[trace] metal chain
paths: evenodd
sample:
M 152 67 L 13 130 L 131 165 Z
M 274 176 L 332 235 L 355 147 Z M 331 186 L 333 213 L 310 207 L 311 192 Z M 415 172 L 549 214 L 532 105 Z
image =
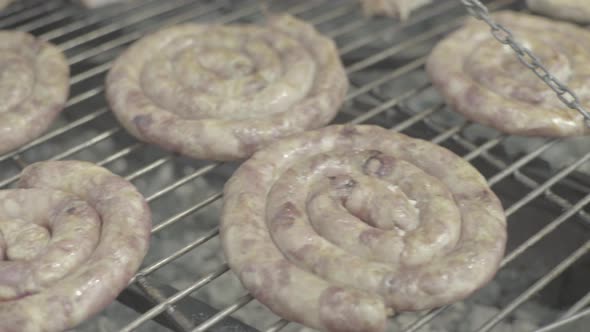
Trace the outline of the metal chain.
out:
M 556 93 L 558 98 L 568 107 L 581 113 L 585 118 L 586 125 L 590 127 L 590 113 L 580 104 L 579 99 L 576 94 L 549 72 L 546 67 L 542 64 L 541 60 L 528 49 L 520 44 L 514 37 L 513 33 L 507 28 L 493 20 L 490 15 L 488 8 L 478 0 L 461 0 L 469 13 L 477 19 L 485 22 L 490 26 L 492 35 L 502 44 L 510 46 L 514 51 L 520 62 L 530 69 L 552 89 Z

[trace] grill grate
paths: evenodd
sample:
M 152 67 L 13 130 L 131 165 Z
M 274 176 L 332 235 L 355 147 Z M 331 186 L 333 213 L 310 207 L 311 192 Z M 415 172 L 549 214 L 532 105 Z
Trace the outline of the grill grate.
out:
M 49 159 L 78 159 L 91 161 L 124 175 L 144 193 L 154 212 L 153 244 L 143 267 L 118 301 L 138 312 L 116 330 L 127 331 L 144 328 L 154 320 L 173 331 L 280 331 L 294 325 L 274 316 L 274 323 L 253 327 L 231 317 L 256 301 L 244 291 L 223 304 L 208 303 L 205 290 L 219 279 L 232 277 L 219 252 L 217 219 L 223 183 L 237 165 L 189 160 L 141 143 L 130 137 L 115 121 L 104 101 L 103 77 L 117 54 L 132 42 L 151 31 L 185 21 L 248 22 L 261 20 L 260 5 L 257 1 L 144 0 L 88 11 L 66 0 L 22 0 L 0 13 L 0 28 L 25 30 L 55 43 L 66 52 L 72 72 L 70 100 L 60 120 L 43 136 L 13 152 L 0 156 L 0 189 L 15 184 L 21 169 L 32 162 Z M 474 164 L 487 178 L 502 200 L 509 217 L 510 243 L 502 267 L 527 259 L 527 254 L 542 244 L 555 239 L 557 230 L 567 225 L 581 234 L 578 240 L 568 240 L 567 250 L 531 285 L 525 285 L 516 297 L 504 302 L 501 310 L 472 331 L 490 331 L 521 305 L 535 297 L 549 284 L 588 257 L 590 216 L 585 210 L 590 202 L 590 177 L 580 170 L 590 169 L 590 147 L 587 143 L 578 150 L 570 166 L 551 167 L 552 161 L 545 158 L 563 150 L 567 140 L 551 139 L 530 139 L 525 152 L 517 154 L 507 152 L 518 140 L 465 121 L 446 107 L 434 92 L 424 73 L 425 59 L 434 42 L 460 24 L 464 13 L 460 1 L 440 1 L 417 12 L 407 22 L 398 23 L 388 19 L 367 20 L 362 17 L 356 1 L 313 0 L 305 1 L 277 1 L 274 10 L 290 12 L 314 24 L 325 34 L 336 40 L 352 84 L 343 110 L 335 122 L 374 123 L 446 146 Z M 453 305 L 414 316 L 402 331 L 417 331 L 457 305 Z M 590 304 L 590 287 L 586 287 L 560 318 L 572 317 Z M 492 9 L 522 9 L 517 0 L 496 0 L 485 3 Z M 213 255 L 210 264 L 191 264 L 191 257 Z M 513 238 L 513 231 L 521 229 L 523 224 L 533 225 L 524 235 Z M 180 283 L 171 266 L 187 268 Z M 531 210 L 541 210 L 534 221 L 526 214 Z

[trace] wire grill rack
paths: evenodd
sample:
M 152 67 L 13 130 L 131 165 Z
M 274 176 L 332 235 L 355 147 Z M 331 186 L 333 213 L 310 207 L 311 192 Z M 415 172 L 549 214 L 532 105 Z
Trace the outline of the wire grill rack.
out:
M 223 183 L 237 165 L 188 160 L 134 140 L 115 121 L 105 104 L 103 81 L 113 59 L 128 45 L 150 31 L 185 21 L 252 22 L 262 19 L 259 1 L 235 1 L 155 0 L 133 1 L 92 11 L 66 0 L 22 0 L 0 13 L 0 29 L 17 29 L 31 32 L 58 45 L 67 54 L 72 71 L 70 99 L 60 119 L 46 134 L 17 150 L 0 156 L 0 188 L 7 188 L 15 183 L 22 168 L 33 162 L 50 159 L 79 159 L 91 161 L 108 168 L 134 182 L 147 198 L 154 212 L 153 244 L 142 268 L 118 300 L 135 311 L 131 321 L 117 328 L 122 331 L 140 330 L 154 319 L 164 331 L 279 331 L 292 324 L 276 317 L 274 323 L 261 327 L 250 326 L 231 316 L 255 300 L 245 291 L 223 307 L 216 308 L 194 295 L 231 271 L 221 258 L 214 267 L 190 266 L 188 273 L 193 279 L 181 287 L 171 287 L 172 282 L 159 275 L 189 253 L 198 254 L 208 243 L 219 240 L 216 220 L 207 223 L 204 210 L 217 216 Z M 276 2 L 272 10 L 288 12 L 311 22 L 325 34 L 336 40 L 352 84 L 344 108 L 335 122 L 374 123 L 445 146 L 474 164 L 485 176 L 504 202 L 511 229 L 527 222 L 536 225 L 524 236 L 511 240 L 502 268 L 513 263 L 545 241 L 557 241 L 553 235 L 563 225 L 573 225 L 583 235 L 579 241 L 560 240 L 569 244 L 567 253 L 561 257 L 532 284 L 523 288 L 518 296 L 504 303 L 502 309 L 474 331 L 490 331 L 518 307 L 537 295 L 551 282 L 588 257 L 590 249 L 590 216 L 586 210 L 590 202 L 590 180 L 578 169 L 589 166 L 590 143 L 570 165 L 556 169 L 548 167 L 540 156 L 560 146 L 557 139 L 535 139 L 533 148 L 517 156 L 507 154 L 504 149 L 510 137 L 489 130 L 485 138 L 471 136 L 468 131 L 480 127 L 451 112 L 433 90 L 424 73 L 425 58 L 435 41 L 462 23 L 465 13 L 459 1 L 440 1 L 417 12 L 407 21 L 402 23 L 387 19 L 364 19 L 355 0 L 328 0 L 290 1 Z M 188 239 L 178 238 L 174 248 L 159 246 L 158 238 L 175 229 L 181 233 L 187 228 L 196 228 L 198 236 Z M 560 318 L 574 317 L 590 304 L 590 285 L 564 311 Z M 417 331 L 453 305 L 419 314 L 403 331 Z M 485 2 L 492 9 L 523 9 L 517 0 L 497 0 Z M 179 194 L 204 181 L 209 189 L 191 193 L 190 199 L 177 199 Z M 532 220 L 525 212 L 531 210 L 541 211 Z M 166 165 L 174 170 L 171 174 L 159 174 Z

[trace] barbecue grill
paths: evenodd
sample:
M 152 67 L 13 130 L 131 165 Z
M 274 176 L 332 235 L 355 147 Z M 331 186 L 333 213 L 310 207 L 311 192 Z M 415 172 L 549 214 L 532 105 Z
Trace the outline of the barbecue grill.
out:
M 402 314 L 392 318 L 392 331 L 455 331 L 459 323 L 461 331 L 505 331 L 510 322 L 524 319 L 518 310 L 528 305 L 546 308 L 527 325 L 513 325 L 512 331 L 530 331 L 545 326 L 542 331 L 587 331 L 590 299 L 590 210 L 590 138 L 548 139 L 510 137 L 467 121 L 451 111 L 433 89 L 424 72 L 425 59 L 435 42 L 462 23 L 466 13 L 459 0 L 438 1 L 417 11 L 405 23 L 386 18 L 367 19 L 363 17 L 356 0 L 282 0 L 273 2 L 271 10 L 291 13 L 312 23 L 322 32 L 336 40 L 352 85 L 343 108 L 335 123 L 367 123 L 376 124 L 442 145 L 465 158 L 482 172 L 502 201 L 509 219 L 509 241 L 506 255 L 496 279 L 464 302 L 427 312 Z M 244 290 L 223 260 L 217 229 L 223 185 L 238 164 L 186 159 L 136 141 L 119 126 L 107 106 L 104 95 L 104 77 L 115 57 L 131 43 L 150 31 L 182 22 L 254 22 L 264 19 L 259 0 L 205 0 L 133 1 L 89 11 L 72 0 L 21 0 L 0 13 L 0 29 L 15 29 L 28 31 L 58 45 L 66 53 L 72 71 L 70 100 L 60 118 L 46 134 L 15 151 L 0 156 L 0 188 L 7 188 L 15 183 L 22 168 L 33 162 L 50 159 L 76 159 L 90 161 L 108 168 L 132 181 L 148 199 L 154 215 L 153 241 L 145 262 L 126 290 L 101 314 L 76 329 L 80 331 L 289 331 L 301 330 L 301 326 L 280 319 L 258 303 Z M 484 2 L 492 10 L 507 9 L 525 10 L 522 0 L 495 0 Z M 478 321 L 465 325 L 457 322 L 478 314 Z M 472 310 L 483 304 L 496 310 Z

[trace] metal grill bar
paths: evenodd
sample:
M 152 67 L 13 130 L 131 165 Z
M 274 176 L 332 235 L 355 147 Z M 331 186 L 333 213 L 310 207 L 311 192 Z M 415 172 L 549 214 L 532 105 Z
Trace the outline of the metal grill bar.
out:
M 506 214 L 509 216 L 541 194 L 550 187 L 569 174 L 590 159 L 590 152 L 584 156 L 573 163 L 569 166 L 565 168 L 543 184 L 535 189 L 529 193 L 519 201 L 506 210 Z
M 212 164 L 202 168 L 192 174 L 180 179 L 166 187 L 151 195 L 146 198 L 147 202 L 149 203 L 158 198 L 179 187 L 188 182 L 204 175 L 209 172 L 210 172 L 221 164 Z
M 404 23 L 375 24 L 371 34 L 360 37 L 349 37 L 372 23 L 359 15 L 356 1 L 331 2 L 312 0 L 290 4 L 286 1 L 279 4 L 282 10 L 298 15 L 305 16 L 306 20 L 320 27 L 323 33 L 337 39 L 341 56 L 345 59 L 382 38 L 406 34 L 411 35 L 390 47 L 382 48 L 369 57 L 351 62 L 346 69 L 354 85 L 346 98 L 348 103 L 371 104 L 362 113 L 347 107 L 341 112 L 349 118 L 344 122 L 359 123 L 372 121 L 391 113 L 406 116 L 390 129 L 398 131 L 412 131 L 417 126 L 425 126 L 436 134 L 428 140 L 440 144 L 454 143 L 466 151 L 462 156 L 469 161 L 483 160 L 499 171 L 488 178 L 491 186 L 506 181 L 515 181 L 532 190 L 507 208 L 507 214 L 511 215 L 540 197 L 562 208 L 564 212 L 512 251 L 502 262 L 503 267 L 541 241 L 575 215 L 590 223 L 590 219 L 584 208 L 590 203 L 589 194 L 573 205 L 572 200 L 556 194 L 551 190 L 554 186 L 565 184 L 571 173 L 590 159 L 590 151 L 571 165 L 543 180 L 537 181 L 528 175 L 526 166 L 562 140 L 547 140 L 531 152 L 517 160 L 505 161 L 490 152 L 508 138 L 501 134 L 478 145 L 460 135 L 471 123 L 465 122 L 452 126 L 439 125 L 431 116 L 445 110 L 446 106 L 440 103 L 417 111 L 408 108 L 408 102 L 417 98 L 431 88 L 430 83 L 417 84 L 394 97 L 383 97 L 379 92 L 383 86 L 401 79 L 406 75 L 422 71 L 426 57 L 420 56 L 386 71 L 368 82 L 360 82 L 356 77 L 405 51 L 430 43 L 459 25 L 463 18 L 457 17 L 417 33 L 411 31 L 416 26 L 441 15 L 449 15 L 461 5 L 455 1 L 441 1 L 418 12 Z M 54 41 L 68 53 L 69 62 L 75 71 L 70 83 L 81 91 L 67 102 L 66 114 L 80 113 L 83 105 L 104 93 L 104 87 L 93 82 L 109 70 L 114 53 L 145 34 L 160 28 L 191 20 L 208 20 L 214 17 L 216 22 L 227 23 L 238 21 L 248 21 L 259 15 L 260 6 L 257 1 L 245 1 L 238 5 L 230 1 L 200 1 L 178 0 L 163 2 L 152 0 L 132 2 L 79 20 L 80 11 L 62 1 L 54 0 L 28 7 L 21 7 L 8 12 L 4 18 L 0 13 L 0 27 L 13 27 L 34 32 L 47 40 Z M 157 304 L 122 329 L 126 331 L 137 329 L 144 323 L 165 313 L 172 313 L 172 307 L 229 270 L 224 263 L 178 292 L 159 292 L 157 286 L 153 286 L 147 277 L 218 236 L 218 228 L 214 227 L 170 254 L 143 267 L 130 283 L 137 284 Z M 0 156 L 0 166 L 9 162 L 21 169 L 29 163 L 23 156 L 33 149 L 101 120 L 113 119 L 106 107 L 97 107 L 13 152 Z M 586 243 L 514 300 L 480 329 L 486 332 L 589 251 L 589 243 Z M 173 193 L 177 189 L 217 170 L 222 165 L 216 163 L 201 167 L 190 174 L 177 179 L 146 196 L 150 204 Z M 113 126 L 103 130 L 91 138 L 54 155 L 49 159 L 64 159 L 93 148 L 108 139 L 123 135 L 124 131 L 113 122 Z M 154 226 L 153 234 L 161 232 L 221 199 L 222 191 L 215 191 L 204 199 L 161 221 Z M 250 295 L 245 295 L 193 328 L 194 331 L 206 331 L 253 300 Z M 126 178 L 132 181 L 145 178 L 165 165 L 176 162 L 174 155 L 166 155 L 151 161 L 129 173 Z M 100 165 L 109 165 L 115 161 L 130 158 L 147 145 L 133 141 L 96 162 Z M 443 307 L 430 312 L 403 330 L 416 331 L 447 308 Z M 590 302 L 590 293 L 569 309 L 564 318 L 574 315 Z M 506 8 L 517 0 L 495 0 L 487 5 L 493 9 Z M 18 179 L 18 175 L 0 177 L 0 188 L 10 185 Z M 265 330 L 276 332 L 288 325 L 287 321 L 280 319 Z M 186 318 L 182 314 L 169 316 L 179 326 L 187 326 Z M 328 24 L 346 17 L 354 18 L 336 26 Z M 90 68 L 83 70 L 74 69 L 92 60 Z M 110 60 L 98 59 L 99 55 Z
M 567 318 L 558 321 L 541 329 L 536 330 L 535 332 L 548 332 L 564 326 L 578 320 L 586 317 L 590 317 L 590 308 L 587 309 L 579 313 Z
M 161 268 L 185 254 L 202 244 L 215 237 L 219 234 L 219 228 L 214 228 L 203 236 L 197 239 L 188 245 L 178 250 L 174 253 L 141 270 L 134 278 L 131 282 L 132 282 L 139 276 L 143 276 L 148 275 Z
M 502 260 L 501 267 L 503 267 L 515 259 L 525 251 L 537 243 L 548 235 L 558 227 L 565 222 L 570 218 L 578 211 L 587 205 L 590 201 L 587 196 L 586 197 L 563 214 L 548 224 L 518 247 L 511 252 Z
M 6 28 L 11 26 L 19 22 L 25 21 L 40 15 L 46 14 L 52 10 L 58 9 L 62 5 L 61 0 L 56 0 L 52 1 L 48 1 L 39 5 L 30 8 L 17 14 L 4 19 L 0 23 L 0 28 Z
M 16 3 L 11 4 L 11 6 L 5 7 L 0 13 L 0 18 L 4 18 L 7 17 L 12 16 L 17 12 L 22 10 L 25 8 L 25 4 L 21 2 L 17 2 L 19 3 L 14 4 Z
M 87 43 L 111 33 L 115 32 L 133 24 L 138 23 L 144 20 L 149 19 L 157 15 L 165 13 L 172 10 L 176 10 L 192 3 L 191 1 L 185 0 L 177 0 L 175 1 L 158 2 L 154 7 L 148 7 L 144 10 L 134 12 L 133 15 L 129 16 L 119 24 L 112 24 L 104 26 L 70 40 L 59 45 L 62 50 L 67 51 L 83 44 Z
M 229 270 L 229 266 L 226 264 L 222 264 L 219 268 L 198 280 L 190 286 L 170 297 L 165 301 L 145 313 L 139 318 L 135 320 L 123 328 L 120 332 L 130 332 L 137 328 L 147 320 L 151 319 L 158 315 L 175 303 L 188 296 Z
M 590 305 L 590 292 L 588 292 L 584 297 L 579 300 L 564 314 L 559 318 L 561 319 L 565 319 L 577 313 L 581 310 L 589 305 Z
M 491 319 L 479 329 L 476 331 L 481 332 L 485 332 L 489 331 L 511 312 L 530 298 L 558 276 L 579 259 L 583 257 L 586 253 L 590 252 L 590 240 L 564 260 L 553 269 L 544 277 L 537 282 L 509 304 L 499 313 Z
M 267 332 L 277 332 L 281 330 L 289 324 L 289 321 L 288 321 L 284 319 L 279 319 L 279 320 L 272 324 L 266 331 Z
M 164 157 L 157 160 L 139 169 L 124 178 L 130 181 L 131 181 L 157 169 L 159 167 L 172 160 L 173 156 L 169 155 L 169 156 Z
M 125 3 L 121 6 L 113 9 L 104 15 L 98 16 L 98 15 L 85 18 L 85 20 L 78 20 L 50 31 L 45 32 L 40 34 L 39 37 L 45 40 L 50 41 L 58 38 L 73 32 L 78 31 L 91 25 L 99 23 L 105 19 L 113 19 L 126 16 L 132 11 L 137 8 L 140 8 L 145 5 L 158 0 L 150 0 L 143 3 L 136 1 Z
M 240 298 L 233 304 L 220 311 L 215 315 L 192 330 L 192 332 L 203 332 L 219 322 L 223 319 L 244 306 L 253 300 L 253 298 L 249 293 Z
M 100 166 L 105 166 L 120 158 L 122 158 L 128 155 L 137 150 L 144 145 L 140 143 L 135 143 L 114 153 L 108 157 L 102 160 L 97 162 L 96 164 Z
M 409 18 L 408 21 L 400 23 L 393 27 L 387 27 L 368 36 L 356 40 L 345 45 L 340 48 L 342 55 L 365 46 L 386 35 L 403 29 L 404 28 L 421 23 L 436 16 L 458 7 L 458 3 L 450 1 L 451 2 L 442 2 L 442 4 L 420 14 Z
M 59 11 L 44 17 L 42 20 L 36 20 L 26 24 L 18 27 L 20 31 L 21 30 L 30 32 L 34 30 L 49 24 L 55 23 L 65 19 L 71 16 L 76 11 L 69 9 L 65 10 Z
M 152 229 L 152 233 L 156 233 L 182 219 L 189 215 L 194 213 L 221 198 L 222 196 L 222 192 L 219 192 L 212 195 L 206 199 L 198 203 L 192 207 L 181 212 L 158 224 Z

